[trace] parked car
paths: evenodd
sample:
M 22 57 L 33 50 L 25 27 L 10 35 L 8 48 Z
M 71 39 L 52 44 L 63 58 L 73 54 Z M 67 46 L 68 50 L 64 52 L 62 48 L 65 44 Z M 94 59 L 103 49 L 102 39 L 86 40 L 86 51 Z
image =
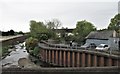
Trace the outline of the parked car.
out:
M 96 46 L 96 50 L 101 50 L 102 51 L 111 49 L 110 48 L 110 46 L 106 44 L 100 44 L 97 48 Z
M 72 42 L 72 46 L 74 47 L 78 45 L 76 42 Z
M 96 48 L 96 45 L 93 43 L 87 43 L 82 46 L 80 47 L 83 48 Z

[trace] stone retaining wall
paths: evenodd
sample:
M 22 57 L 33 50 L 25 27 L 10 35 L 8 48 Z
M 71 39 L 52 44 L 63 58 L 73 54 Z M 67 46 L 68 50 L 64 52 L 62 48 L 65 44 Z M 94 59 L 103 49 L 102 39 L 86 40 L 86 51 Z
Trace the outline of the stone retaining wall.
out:
M 25 35 L 17 37 L 16 37 L 5 40 L 1 41 L 0 43 L 2 43 L 2 46 L 12 45 L 17 44 L 17 41 L 22 42 L 28 37 Z
M 3 69 L 3 73 L 1 74 L 67 74 L 65 73 L 74 74 L 80 74 L 81 73 L 86 74 L 93 73 L 91 74 L 95 73 L 96 74 L 96 73 L 105 74 L 119 74 L 119 68 L 117 67 L 89 67 L 85 68 L 46 68 L 32 69 L 26 69 L 12 68 L 5 68 Z

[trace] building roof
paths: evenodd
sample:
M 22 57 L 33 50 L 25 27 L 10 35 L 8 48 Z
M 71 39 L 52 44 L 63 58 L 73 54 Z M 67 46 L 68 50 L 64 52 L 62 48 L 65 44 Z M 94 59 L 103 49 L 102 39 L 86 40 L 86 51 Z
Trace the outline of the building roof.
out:
M 72 32 L 74 29 L 75 28 L 71 29 L 63 28 L 65 29 L 55 29 L 52 31 L 59 32 L 65 32 L 72 33 Z
M 104 31 L 93 31 L 90 33 L 89 34 L 86 38 L 89 39 L 110 39 L 108 38 L 113 37 L 114 30 L 109 30 L 111 31 L 106 30 Z

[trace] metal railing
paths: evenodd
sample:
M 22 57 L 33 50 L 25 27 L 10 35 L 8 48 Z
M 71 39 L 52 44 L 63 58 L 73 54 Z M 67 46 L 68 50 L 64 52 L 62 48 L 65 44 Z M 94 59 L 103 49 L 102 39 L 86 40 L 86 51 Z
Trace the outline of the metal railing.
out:
M 39 42 L 47 45 L 47 46 L 55 48 L 61 48 L 74 49 L 85 49 L 83 48 L 82 48 L 78 45 L 72 45 L 74 46 L 60 44 L 52 44 L 45 41 L 44 41 Z
M 75 45 L 77 46 L 64 45 L 56 44 L 52 44 L 45 41 L 41 41 L 38 45 L 43 48 L 50 49 L 57 49 L 70 50 L 78 50 L 92 52 L 101 53 L 105 54 L 104 53 L 108 55 L 120 55 L 120 53 L 118 51 L 117 53 L 112 51 L 113 52 L 109 51 L 98 51 L 94 49 L 90 48 L 80 48 L 82 47 Z

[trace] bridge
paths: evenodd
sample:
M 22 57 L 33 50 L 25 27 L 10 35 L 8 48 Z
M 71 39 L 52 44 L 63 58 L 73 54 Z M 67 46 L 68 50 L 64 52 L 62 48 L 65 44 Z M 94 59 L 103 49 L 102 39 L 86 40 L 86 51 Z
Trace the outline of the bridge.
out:
M 55 66 L 68 67 L 104 67 L 119 66 L 120 64 L 120 57 L 117 55 L 107 53 L 103 52 L 96 51 L 92 50 L 85 50 L 84 48 L 84 50 L 80 48 L 72 48 L 68 46 L 63 45 L 65 46 L 63 46 L 54 44 L 50 44 L 46 42 L 43 41 L 42 43 L 39 43 L 40 51 L 40 58 L 42 59 L 39 59 L 45 62 Z
M 120 57 L 118 55 L 110 54 L 103 52 L 85 50 L 80 48 L 73 48 L 66 45 L 63 46 L 55 44 L 52 44 L 42 41 L 42 43 L 39 43 L 40 51 L 40 60 L 46 63 L 48 63 L 54 66 L 54 68 L 52 67 L 43 67 L 35 69 L 31 68 L 25 69 L 27 68 L 3 68 L 2 71 L 3 71 L 2 74 L 9 74 L 7 73 L 14 74 L 27 74 L 25 73 L 34 74 L 32 73 L 36 74 L 40 73 L 41 74 L 62 74 L 60 73 L 65 74 L 67 73 L 72 74 L 81 74 L 79 73 L 87 74 L 92 73 L 92 74 L 96 73 L 103 74 L 119 74 L 120 64 Z
M 68 73 L 73 74 L 73 73 L 77 74 L 82 73 L 88 74 L 89 72 L 93 73 L 100 72 L 102 74 L 118 74 L 119 72 L 120 66 L 119 68 L 120 64 L 120 59 L 119 55 L 110 54 L 105 52 L 101 52 L 92 50 L 86 50 L 79 47 L 71 47 L 67 45 L 50 44 L 50 43 L 43 41 L 38 44 L 40 49 L 39 56 L 40 54 L 40 60 L 44 62 L 54 66 L 54 68 L 52 67 L 53 68 L 45 67 L 47 68 L 42 67 L 38 69 L 33 69 L 11 68 L 3 68 L 2 70 L 2 74 L 24 74 L 28 73 L 31 74 L 35 73 L 34 74 L 38 73 L 47 74 L 57 74 L 55 73 L 62 74 L 60 73 L 64 74 Z M 20 37 L 20 39 L 24 39 L 26 37 L 22 36 L 24 37 Z M 13 41 L 15 40 L 16 42 L 16 38 L 14 39 L 13 37 Z M 18 39 L 19 41 L 19 36 Z M 12 39 L 8 40 L 9 41 Z

